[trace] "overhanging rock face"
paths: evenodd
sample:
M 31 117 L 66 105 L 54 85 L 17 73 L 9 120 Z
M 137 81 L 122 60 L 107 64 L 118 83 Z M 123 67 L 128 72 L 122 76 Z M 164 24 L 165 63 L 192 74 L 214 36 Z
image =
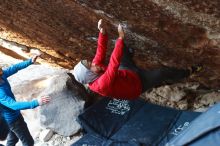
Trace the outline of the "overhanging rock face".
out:
M 35 47 L 41 49 L 45 54 L 42 58 L 67 68 L 72 68 L 75 63 L 82 58 L 87 59 L 92 59 L 96 49 L 96 41 L 98 33 L 97 26 L 97 21 L 101 18 L 107 21 L 107 27 L 109 35 L 109 45 L 108 58 L 114 45 L 113 43 L 117 36 L 117 26 L 119 22 L 124 25 L 126 33 L 126 42 L 132 47 L 136 48 L 135 60 L 140 66 L 145 68 L 163 65 L 173 66 L 181 68 L 186 68 L 195 64 L 203 64 L 203 70 L 197 75 L 193 77 L 193 80 L 198 81 L 210 87 L 220 88 L 220 70 L 219 66 L 220 58 L 220 2 L 219 0 L 205 0 L 201 1 L 187 0 L 132 0 L 128 1 L 112 0 L 107 1 L 81 0 L 60 0 L 52 1 L 30 0 L 22 0 L 10 1 L 4 0 L 0 2 L 0 37 L 5 39 L 23 44 L 29 47 Z

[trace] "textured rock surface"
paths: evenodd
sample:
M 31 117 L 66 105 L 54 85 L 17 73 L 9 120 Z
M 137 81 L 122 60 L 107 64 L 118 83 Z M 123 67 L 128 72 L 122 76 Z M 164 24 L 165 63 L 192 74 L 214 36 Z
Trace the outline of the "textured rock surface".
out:
M 97 35 L 97 21 L 101 18 L 108 22 L 107 29 L 108 27 L 110 37 L 109 46 L 113 47 L 113 40 L 117 38 L 116 27 L 120 21 L 124 26 L 127 34 L 127 42 L 137 50 L 135 57 L 136 62 L 141 66 L 145 68 L 159 66 L 162 64 L 183 68 L 199 63 L 204 65 L 204 69 L 198 74 L 191 79 L 200 82 L 207 86 L 216 88 L 220 87 L 220 70 L 219 66 L 220 58 L 220 53 L 219 49 L 220 41 L 220 13 L 219 9 L 220 5 L 220 0 L 205 0 L 201 1 L 197 0 L 132 0 L 128 1 L 112 0 L 107 1 L 81 0 L 56 0 L 52 1 L 30 0 L 15 0 L 11 1 L 3 0 L 0 3 L 0 37 L 12 41 L 31 47 L 39 48 L 44 52 L 43 59 L 71 69 L 75 63 L 81 58 L 92 59 L 95 52 Z M 109 49 L 108 58 L 110 53 L 112 49 Z
M 50 77 L 47 81 L 47 85 L 41 95 L 48 95 L 52 97 L 52 99 L 48 105 L 44 106 L 42 106 L 40 111 L 41 115 L 40 119 L 42 124 L 46 127 L 49 128 L 53 130 L 57 133 L 64 136 L 70 136 L 76 133 L 80 130 L 81 127 L 77 121 L 78 116 L 82 111 L 84 107 L 84 103 L 83 98 L 85 99 L 85 91 L 81 93 L 80 92 L 71 81 L 71 80 L 67 74 L 57 74 L 59 75 L 54 75 Z
M 220 100 L 220 94 L 219 90 L 209 90 L 205 89 L 202 87 L 197 83 L 177 83 L 177 84 L 162 86 L 157 88 L 153 88 L 153 90 L 146 92 L 140 96 L 148 102 L 150 102 L 164 106 L 166 106 L 184 110 L 203 111 L 204 111 L 209 107 L 219 102 Z
M 37 111 L 38 107 L 34 112 L 30 110 L 26 110 L 23 114 L 27 116 L 31 122 L 29 122 L 31 131 L 32 129 L 36 132 L 40 130 L 40 122 L 45 127 L 53 130 L 60 135 L 69 136 L 78 132 L 80 128 L 81 128 L 79 124 L 76 120 L 80 112 L 83 110 L 85 101 L 86 95 L 85 91 L 78 86 L 72 82 L 71 78 L 67 74 L 67 70 L 55 68 L 39 65 L 32 65 L 25 69 L 20 71 L 16 74 L 9 78 L 13 91 L 16 96 L 17 100 L 25 101 L 26 100 L 30 100 L 40 97 L 44 95 L 48 95 L 52 98 L 50 103 L 44 106 L 40 106 L 40 116 Z M 32 113 L 32 116 L 28 115 Z

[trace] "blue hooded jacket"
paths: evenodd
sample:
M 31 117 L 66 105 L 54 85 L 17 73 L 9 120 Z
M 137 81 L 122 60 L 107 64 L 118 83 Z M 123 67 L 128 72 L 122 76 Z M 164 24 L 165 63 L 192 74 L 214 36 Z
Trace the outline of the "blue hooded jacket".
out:
M 16 73 L 20 70 L 25 68 L 32 64 L 32 60 L 30 59 L 11 66 L 10 67 L 3 70 L 3 73 L 1 77 L 0 84 L 0 108 L 2 109 L 3 115 L 7 123 L 9 123 L 9 124 L 15 121 L 20 115 L 20 110 L 28 109 L 32 109 L 38 106 L 39 106 L 39 104 L 37 100 L 35 100 L 28 102 L 17 102 L 14 95 L 11 90 L 11 87 L 7 79 L 10 76 Z

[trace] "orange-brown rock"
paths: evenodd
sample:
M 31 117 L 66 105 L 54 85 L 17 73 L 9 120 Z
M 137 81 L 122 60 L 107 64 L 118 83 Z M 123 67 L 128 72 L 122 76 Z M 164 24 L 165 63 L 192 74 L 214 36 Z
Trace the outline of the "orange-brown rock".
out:
M 136 49 L 135 60 L 140 67 L 147 68 L 163 65 L 174 66 L 180 68 L 185 68 L 197 64 L 201 64 L 204 66 L 202 71 L 192 79 L 210 87 L 216 88 L 220 87 L 220 9 L 219 11 L 220 4 L 219 0 L 160 0 L 131 0 L 127 1 L 115 0 L 110 0 L 106 1 L 100 0 L 50 0 L 46 1 L 38 0 L 0 0 L 0 38 L 16 42 L 27 46 L 38 48 L 46 54 L 49 54 L 44 59 L 52 60 L 59 65 L 68 68 L 72 68 L 77 61 L 81 59 L 92 59 L 96 49 L 96 41 L 98 33 L 97 26 L 97 21 L 101 18 L 106 21 L 110 40 L 109 45 L 108 58 L 114 45 L 113 40 L 117 38 L 117 26 L 119 22 L 124 25 L 126 33 L 126 41 L 129 45 Z

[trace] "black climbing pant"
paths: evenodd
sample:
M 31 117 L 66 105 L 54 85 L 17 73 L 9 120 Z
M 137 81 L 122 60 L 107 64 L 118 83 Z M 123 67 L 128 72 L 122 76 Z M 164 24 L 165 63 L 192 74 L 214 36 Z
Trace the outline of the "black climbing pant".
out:
M 131 70 L 137 73 L 139 76 L 142 82 L 142 92 L 144 92 L 148 90 L 163 84 L 164 83 L 171 82 L 173 83 L 179 81 L 179 80 L 189 76 L 190 75 L 190 71 L 189 70 L 173 68 L 174 67 L 162 67 L 157 69 L 149 70 L 145 70 L 137 67 L 133 60 L 132 61 L 133 54 L 133 50 L 129 48 L 124 47 L 123 51 L 123 55 L 119 69 L 124 69 Z
M 2 140 L 2 141 L 6 139 L 9 132 L 9 129 L 7 124 L 3 117 L 1 116 L 1 112 L 0 115 L 0 140 Z

